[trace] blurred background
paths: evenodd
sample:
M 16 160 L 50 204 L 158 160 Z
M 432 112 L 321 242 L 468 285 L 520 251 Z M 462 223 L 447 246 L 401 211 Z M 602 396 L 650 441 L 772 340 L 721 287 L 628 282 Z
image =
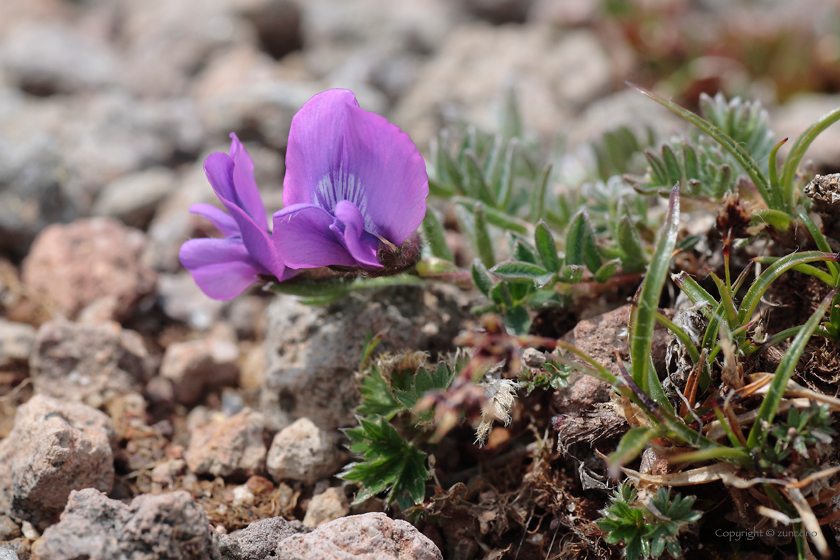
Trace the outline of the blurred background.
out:
M 310 96 L 329 87 L 345 87 L 354 90 L 363 108 L 383 114 L 407 131 L 425 154 L 431 137 L 444 124 L 463 121 L 494 130 L 508 91 L 515 91 L 525 127 L 546 144 L 573 150 L 620 124 L 649 123 L 666 130 L 678 121 L 624 84 L 628 80 L 652 88 L 693 109 L 701 92 L 757 97 L 770 109 L 776 138 L 800 133 L 815 118 L 840 104 L 840 9 L 835 1 L 617 0 L 1 0 L 0 7 L 0 281 L 8 288 L 37 234 L 47 225 L 93 215 L 111 216 L 145 232 L 140 248 L 142 265 L 158 274 L 157 295 L 166 303 L 197 297 L 202 306 L 207 304 L 178 265 L 179 244 L 209 227 L 186 213 L 192 203 L 215 200 L 200 167 L 208 152 L 227 149 L 229 132 L 237 132 L 255 160 L 258 179 L 270 212 L 280 209 L 284 151 L 291 117 Z M 840 162 L 840 131 L 829 129 L 809 154 L 823 167 Z M 190 312 L 169 310 L 177 318 L 200 323 Z

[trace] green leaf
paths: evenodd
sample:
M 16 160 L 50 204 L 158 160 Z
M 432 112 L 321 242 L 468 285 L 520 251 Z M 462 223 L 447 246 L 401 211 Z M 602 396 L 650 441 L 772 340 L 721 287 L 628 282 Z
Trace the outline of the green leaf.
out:
M 471 276 L 476 286 L 485 296 L 490 297 L 490 292 L 495 282 L 490 274 L 480 260 L 476 259 L 471 268 Z
M 496 202 L 495 197 L 488 187 L 485 181 L 482 170 L 479 164 L 475 153 L 471 151 L 466 151 L 464 157 L 468 186 L 466 190 L 468 193 L 490 207 L 496 207 Z
M 528 334 L 531 322 L 530 316 L 526 308 L 522 306 L 516 306 L 507 309 L 505 313 L 505 322 L 506 326 L 513 334 L 520 335 Z
M 446 242 L 445 237 L 444 229 L 434 210 L 431 206 L 427 206 L 425 217 L 422 224 L 424 235 L 433 256 L 449 261 L 454 261 L 453 256 Z
M 596 272 L 603 264 L 595 246 L 595 235 L 587 213 L 585 209 L 581 209 L 575 216 L 572 221 L 567 234 L 566 243 L 566 253 L 565 264 L 580 265 L 585 264 L 592 273 Z
M 457 194 L 457 191 L 452 187 L 432 178 L 429 178 L 429 191 L 431 195 L 445 199 L 451 198 Z
M 532 223 L 536 222 L 543 217 L 546 191 L 548 182 L 552 168 L 552 163 L 547 163 L 538 176 L 535 183 L 533 193 L 531 204 L 531 210 L 530 215 Z
M 601 283 L 608 281 L 614 275 L 623 262 L 619 259 L 612 259 L 612 260 L 605 262 L 594 274 L 595 281 Z
M 679 202 L 679 186 L 675 185 L 671 192 L 667 214 L 662 228 L 657 236 L 656 247 L 645 277 L 631 312 L 630 352 L 632 364 L 632 375 L 635 382 L 646 392 L 650 394 L 648 374 L 653 333 L 660 296 L 669 269 L 671 257 L 675 247 L 679 224 L 680 207 Z M 671 406 L 667 399 L 660 405 Z
M 788 270 L 798 265 L 819 261 L 837 261 L 837 255 L 814 251 L 795 253 L 782 257 L 761 274 L 753 283 L 744 297 L 739 308 L 738 317 L 741 325 L 746 324 L 752 316 L 761 298 L 772 283 Z
M 357 410 L 359 414 L 368 416 L 373 415 L 377 415 L 389 419 L 406 408 L 394 398 L 389 382 L 382 378 L 379 368 L 373 365 L 362 379 L 360 385 L 360 391 L 362 402 Z
M 580 282 L 584 273 L 584 267 L 577 265 L 565 265 L 558 276 L 558 280 L 563 283 L 574 284 Z
M 349 464 L 337 477 L 359 484 L 361 488 L 353 503 L 358 504 L 390 488 L 385 500 L 386 505 L 397 501 L 401 507 L 407 507 L 422 502 L 425 495 L 425 482 L 430 474 L 425 465 L 425 454 L 408 443 L 404 441 L 392 425 L 382 418 L 371 420 L 359 418 L 360 429 L 349 430 L 345 432 L 352 443 L 351 450 L 363 454 L 363 461 Z
M 483 204 L 478 201 L 473 208 L 475 243 L 476 252 L 479 258 L 486 267 L 492 267 L 495 263 L 495 258 L 492 243 L 489 232 Z
M 650 91 L 634 84 L 628 83 L 629 86 L 634 88 L 644 95 L 660 104 L 689 121 L 717 142 L 732 155 L 745 171 L 769 207 L 780 209 L 774 202 L 769 191 L 769 184 L 755 162 L 739 143 L 732 139 L 716 126 L 701 117 Z
M 487 221 L 493 225 L 505 230 L 516 232 L 524 235 L 528 235 L 530 226 L 527 222 L 496 209 L 489 207 L 484 208 Z M 456 217 L 458 216 L 457 211 L 459 207 L 464 208 L 470 211 L 478 201 L 474 199 L 466 197 L 455 197 L 451 200 L 456 203 Z
M 504 280 L 516 282 L 524 282 L 529 283 L 550 273 L 542 267 L 534 264 L 518 261 L 507 261 L 495 266 L 489 271 L 495 276 Z
M 617 469 L 635 459 L 645 448 L 650 440 L 658 435 L 660 431 L 656 428 L 642 427 L 633 427 L 621 439 L 615 452 L 611 453 L 608 458 L 611 468 Z
M 775 372 L 774 377 L 763 400 L 756 419 L 750 432 L 747 442 L 747 447 L 752 450 L 760 448 L 766 436 L 765 425 L 771 424 L 788 383 L 794 372 L 796 366 L 810 338 L 822 320 L 838 290 L 836 287 L 821 303 L 793 340 L 781 360 Z
M 551 272 L 560 272 L 561 261 L 558 257 L 556 245 L 553 237 L 551 233 L 544 222 L 540 220 L 535 230 L 535 243 L 541 262 L 546 269 Z
M 633 224 L 628 212 L 624 212 L 618 222 L 617 227 L 617 242 L 624 255 L 622 262 L 623 271 L 627 273 L 633 273 L 643 271 L 646 265 L 646 259 L 640 237 L 636 228 Z

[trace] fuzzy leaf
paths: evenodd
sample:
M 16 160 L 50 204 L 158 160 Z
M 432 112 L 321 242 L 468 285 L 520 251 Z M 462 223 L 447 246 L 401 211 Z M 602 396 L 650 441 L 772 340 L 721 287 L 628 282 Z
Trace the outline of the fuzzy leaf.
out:
M 537 225 L 535 232 L 535 243 L 541 262 L 546 269 L 551 272 L 559 272 L 561 263 L 558 257 L 556 245 L 553 237 L 544 222 L 540 221 Z
M 568 265 L 581 265 L 585 264 L 590 271 L 594 273 L 603 265 L 602 261 L 595 245 L 595 235 L 588 215 L 585 210 L 580 210 L 573 219 L 566 237 L 566 254 L 565 263 Z
M 490 272 L 499 278 L 509 281 L 532 282 L 550 273 L 542 267 L 534 264 L 518 261 L 507 261 L 492 268 Z
M 436 214 L 435 210 L 428 206 L 425 217 L 422 223 L 423 231 L 431 252 L 433 256 L 452 262 L 454 258 L 446 242 L 444 230 L 442 225 Z

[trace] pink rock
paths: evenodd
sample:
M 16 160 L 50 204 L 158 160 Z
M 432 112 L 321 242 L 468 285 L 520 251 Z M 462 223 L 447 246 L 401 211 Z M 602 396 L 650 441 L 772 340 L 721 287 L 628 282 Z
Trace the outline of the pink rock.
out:
M 265 423 L 262 415 L 247 408 L 232 416 L 216 419 L 192 432 L 189 446 L 186 455 L 187 464 L 191 471 L 197 474 L 209 474 L 214 476 L 231 477 L 242 479 L 265 471 L 266 447 L 264 441 Z
M 301 418 L 276 434 L 269 451 L 267 463 L 268 472 L 276 482 L 283 480 L 296 480 L 308 485 L 335 473 L 339 467 L 336 445 L 330 436 L 307 418 Z
M 156 359 L 147 352 L 142 338 L 137 332 L 122 328 L 118 323 L 80 324 L 60 319 L 44 323 L 37 332 L 30 364 L 36 391 L 53 397 L 82 402 L 97 408 L 105 404 L 117 396 L 132 392 L 142 392 L 144 385 L 153 374 L 156 366 Z
M 442 560 L 442 555 L 432 541 L 407 522 L 391 519 L 383 513 L 369 513 L 361 515 L 344 517 L 320 526 L 312 532 L 307 534 L 290 536 L 281 541 L 276 552 L 277 560 L 398 560 L 410 558 L 414 560 Z
M 154 289 L 156 278 L 154 271 L 140 264 L 140 257 L 145 245 L 145 235 L 139 230 L 122 225 L 119 221 L 109 218 L 79 219 L 71 224 L 54 224 L 46 228 L 36 239 L 28 256 L 23 263 L 23 280 L 32 295 L 66 316 L 73 317 L 86 306 L 101 298 L 112 296 L 116 298 L 114 309 L 115 319 L 129 316 L 137 300 Z
M 14 427 L 8 438 L 0 442 L 0 476 L 0 511 L 10 507 L 13 515 L 42 529 L 49 525 L 63 509 L 72 490 L 92 488 L 105 492 L 110 491 L 114 477 L 113 452 L 117 444 L 117 438 L 112 421 L 103 413 L 80 403 L 62 402 L 39 394 L 17 410 Z
M 239 378 L 239 368 L 237 364 L 239 353 L 234 332 L 218 326 L 206 339 L 186 341 L 169 345 L 164 354 L 160 369 L 160 376 L 171 381 L 176 400 L 185 405 L 196 405 L 209 388 L 234 385 Z

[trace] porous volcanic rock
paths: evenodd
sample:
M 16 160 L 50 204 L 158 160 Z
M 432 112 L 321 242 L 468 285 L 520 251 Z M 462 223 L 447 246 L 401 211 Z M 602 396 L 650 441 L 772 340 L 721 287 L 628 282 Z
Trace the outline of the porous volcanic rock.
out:
M 37 395 L 17 409 L 13 431 L 0 444 L 0 492 L 0 511 L 11 512 L 16 519 L 30 522 L 41 531 L 50 524 L 63 509 L 72 490 L 92 488 L 106 492 L 111 490 L 114 478 L 113 454 L 116 449 L 117 437 L 112 422 L 104 413 L 80 403 L 61 401 L 41 395 Z

